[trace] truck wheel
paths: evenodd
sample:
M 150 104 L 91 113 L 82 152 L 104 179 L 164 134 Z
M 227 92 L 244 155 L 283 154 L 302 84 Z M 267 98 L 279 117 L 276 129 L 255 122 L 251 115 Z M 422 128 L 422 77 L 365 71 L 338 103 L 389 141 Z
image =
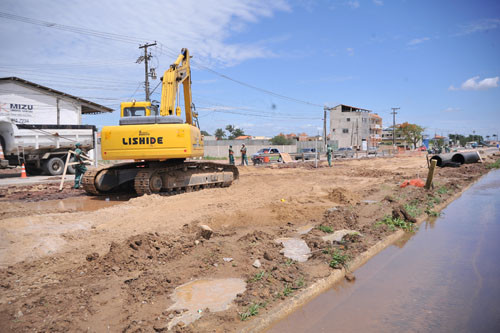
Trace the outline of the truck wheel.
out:
M 64 163 L 62 159 L 58 157 L 53 157 L 49 159 L 48 159 L 44 166 L 45 171 L 50 175 L 56 176 L 62 174 L 64 169 Z

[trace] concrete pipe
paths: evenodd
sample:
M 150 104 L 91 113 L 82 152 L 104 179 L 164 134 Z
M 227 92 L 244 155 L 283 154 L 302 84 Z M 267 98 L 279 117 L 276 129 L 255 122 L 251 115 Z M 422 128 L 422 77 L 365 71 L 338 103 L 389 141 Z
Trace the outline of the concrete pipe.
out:
M 439 167 L 443 167 L 452 162 L 453 153 L 445 153 L 445 154 L 433 155 L 435 156 L 431 157 L 431 160 L 437 160 L 437 166 Z
M 465 152 L 455 153 L 452 158 L 451 161 L 456 163 L 465 164 L 476 163 L 479 161 L 480 157 L 478 151 L 473 151 L 475 152 Z

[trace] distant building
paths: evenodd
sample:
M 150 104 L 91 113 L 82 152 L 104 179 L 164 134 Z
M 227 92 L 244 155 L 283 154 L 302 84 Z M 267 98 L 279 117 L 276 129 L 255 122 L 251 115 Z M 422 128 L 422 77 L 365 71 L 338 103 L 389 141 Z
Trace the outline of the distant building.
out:
M 330 135 L 331 140 L 337 140 L 339 148 L 344 147 L 352 147 L 362 149 L 369 147 L 376 147 L 382 141 L 382 118 L 378 115 L 373 113 L 369 110 L 351 106 L 340 104 L 330 110 Z
M 384 128 L 382 131 L 382 144 L 387 145 L 392 145 L 393 143 L 393 128 L 391 127 L 389 128 Z M 400 126 L 397 123 L 396 128 L 396 132 L 395 145 L 397 146 L 401 146 L 401 147 L 405 145 L 405 139 L 398 133 L 397 128 Z
M 235 140 L 248 140 L 252 139 L 252 136 L 246 135 L 242 135 L 244 136 L 239 136 L 234 139 Z

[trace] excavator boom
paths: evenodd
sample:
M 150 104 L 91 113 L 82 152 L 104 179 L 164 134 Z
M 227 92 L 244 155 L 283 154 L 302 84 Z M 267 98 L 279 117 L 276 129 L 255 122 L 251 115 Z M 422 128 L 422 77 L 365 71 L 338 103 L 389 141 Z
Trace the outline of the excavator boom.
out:
M 229 186 L 238 176 L 238 169 L 233 166 L 207 162 L 185 161 L 187 159 L 203 157 L 203 138 L 199 129 L 195 124 L 196 114 L 192 108 L 190 60 L 189 51 L 183 48 L 175 62 L 166 70 L 162 79 L 161 103 L 158 112 L 150 102 L 122 102 L 120 126 L 105 126 L 101 133 L 101 151 L 103 160 L 135 160 L 131 163 L 127 162 L 88 171 L 84 176 L 82 182 L 83 187 L 89 194 L 103 194 L 120 190 L 134 190 L 138 194 L 187 191 L 204 187 Z M 182 111 L 179 105 L 181 83 L 183 87 L 184 103 L 184 119 L 181 118 Z

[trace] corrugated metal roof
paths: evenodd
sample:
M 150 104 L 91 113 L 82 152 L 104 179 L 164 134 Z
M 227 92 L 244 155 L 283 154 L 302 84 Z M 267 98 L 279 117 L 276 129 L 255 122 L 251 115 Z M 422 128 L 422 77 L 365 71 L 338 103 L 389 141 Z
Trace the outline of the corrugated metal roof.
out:
M 110 108 L 88 100 L 65 93 L 30 81 L 16 77 L 6 77 L 0 78 L 0 82 L 3 81 L 11 81 L 29 86 L 37 89 L 55 94 L 64 97 L 75 100 L 81 104 L 82 108 L 82 114 L 97 114 L 104 113 L 113 112 L 114 110 Z

